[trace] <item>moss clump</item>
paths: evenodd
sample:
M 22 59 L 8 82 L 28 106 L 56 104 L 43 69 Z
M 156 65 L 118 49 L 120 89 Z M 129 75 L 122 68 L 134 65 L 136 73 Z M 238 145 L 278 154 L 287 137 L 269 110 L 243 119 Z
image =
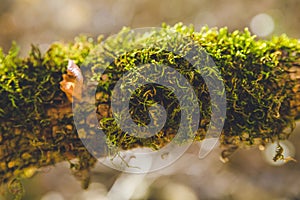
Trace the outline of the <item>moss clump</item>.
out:
M 289 38 L 285 35 L 278 37 L 273 37 L 270 41 L 256 40 L 255 36 L 251 36 L 250 32 L 246 29 L 242 32 L 236 31 L 229 33 L 225 27 L 219 30 L 214 30 L 204 29 L 200 32 L 193 35 L 193 38 L 201 44 L 214 59 L 216 64 L 219 68 L 224 79 L 227 93 L 227 116 L 221 143 L 239 145 L 242 143 L 247 145 L 258 144 L 262 144 L 276 140 L 283 140 L 288 138 L 289 134 L 283 131 L 289 126 L 293 127 L 295 118 L 299 118 L 299 113 L 293 112 L 295 106 L 291 104 L 291 100 L 295 98 L 296 92 L 293 88 L 299 84 L 299 79 L 295 80 L 291 80 L 289 69 L 294 66 L 299 66 L 300 44 L 298 40 Z M 295 103 L 298 107 L 300 103 Z
M 162 64 L 170 66 L 185 76 L 193 87 L 198 99 L 201 118 L 195 140 L 204 140 L 211 118 L 211 110 L 216 105 L 211 105 L 211 99 L 205 83 L 200 73 L 195 69 L 182 57 L 192 52 L 187 46 L 181 46 L 173 42 L 180 41 L 167 34 L 166 30 L 172 30 L 183 35 L 182 41 L 190 40 L 197 44 L 201 45 L 214 61 L 221 74 L 225 87 L 227 108 L 224 128 L 220 140 L 222 146 L 226 149 L 234 149 L 244 146 L 262 145 L 268 142 L 287 139 L 290 133 L 283 132 L 285 128 L 294 126 L 294 121 L 300 117 L 299 100 L 299 79 L 293 77 L 293 73 L 299 73 L 300 44 L 297 40 L 291 39 L 284 35 L 275 37 L 268 41 L 256 39 L 248 30 L 229 32 L 226 28 L 216 29 L 203 28 L 200 32 L 195 32 L 192 27 L 188 27 L 178 24 L 173 27 L 164 25 L 161 31 L 151 31 L 146 34 L 137 35 L 135 40 L 124 39 L 124 33 L 128 33 L 129 29 L 125 29 L 113 38 L 106 40 L 105 46 L 86 37 L 79 37 L 71 44 L 59 43 L 54 43 L 43 56 L 37 47 L 33 47 L 27 58 L 18 58 L 18 49 L 14 44 L 8 54 L 0 53 L 0 122 L 0 181 L 7 182 L 13 178 L 26 174 L 26 170 L 54 164 L 60 161 L 78 158 L 79 163 L 71 163 L 71 167 L 79 172 L 89 169 L 96 161 L 84 147 L 78 135 L 82 138 L 86 137 L 85 129 L 78 130 L 78 134 L 75 128 L 71 106 L 63 92 L 59 89 L 59 84 L 66 69 L 68 59 L 74 60 L 82 69 L 91 68 L 93 72 L 89 78 L 99 81 L 96 93 L 94 92 L 99 123 L 106 134 L 106 141 L 107 146 L 119 149 L 128 149 L 141 146 L 159 149 L 175 137 L 181 113 L 179 104 L 175 95 L 166 88 L 159 85 L 149 84 L 135 90 L 131 99 L 130 108 L 133 120 L 140 125 L 149 123 L 149 106 L 158 103 L 166 108 L 168 116 L 167 125 L 154 136 L 144 138 L 134 137 L 130 133 L 122 131 L 116 124 L 112 116 L 110 104 L 111 92 L 117 81 L 128 71 L 143 64 Z M 120 42 L 124 43 L 139 45 L 139 49 L 128 51 L 124 48 L 119 49 Z M 108 62 L 108 67 L 102 77 L 98 74 Z M 87 115 L 91 112 L 90 108 L 82 108 Z M 175 54 L 170 51 L 174 46 L 178 47 Z M 116 50 L 123 56 L 115 56 Z M 154 42 L 159 44 L 159 48 L 155 47 Z M 86 120 L 83 124 L 92 125 Z M 180 138 L 181 142 L 187 138 Z
M 29 56 L 25 58 L 18 57 L 18 48 L 14 45 L 6 56 L 3 52 L 0 52 L 0 119 L 1 123 L 0 130 L 0 182 L 6 182 L 10 180 L 14 177 L 23 176 L 27 177 L 27 172 L 44 166 L 51 165 L 61 161 L 76 158 L 86 159 L 83 165 L 87 166 L 92 165 L 94 161 L 82 145 L 81 141 L 77 136 L 73 122 L 73 118 L 70 104 L 60 89 L 59 85 L 62 75 L 65 71 L 68 58 L 72 58 L 80 65 L 93 46 L 92 42 L 85 37 L 81 37 L 76 39 L 74 43 L 67 44 L 59 43 L 53 44 L 43 56 L 37 46 L 33 46 Z M 79 170 L 83 167 L 80 166 L 75 167 Z
M 130 29 L 123 29 L 119 34 L 106 40 L 105 44 L 95 48 L 87 62 L 87 67 L 92 69 L 91 79 L 99 80 L 97 91 L 96 107 L 101 108 L 101 105 L 108 105 L 107 110 L 111 110 L 110 103 L 112 92 L 118 80 L 127 72 L 144 65 L 151 64 L 164 65 L 174 68 L 188 80 L 195 90 L 200 108 L 200 114 L 201 118 L 195 140 L 204 140 L 210 122 L 212 106 L 210 100 L 210 95 L 202 76 L 205 70 L 200 72 L 184 59 L 185 56 L 193 53 L 192 43 L 187 44 L 183 41 L 191 39 L 195 43 L 200 44 L 213 59 L 221 75 L 224 82 L 226 93 L 227 112 L 223 131 L 220 140 L 222 146 L 230 151 L 242 146 L 263 145 L 269 142 L 287 139 L 290 133 L 283 130 L 289 127 L 294 128 L 294 120 L 299 117 L 299 111 L 294 108 L 300 104 L 293 102 L 297 98 L 295 88 L 299 80 L 291 80 L 290 68 L 299 65 L 300 44 L 297 40 L 291 39 L 284 35 L 275 37 L 268 41 L 256 39 L 248 30 L 228 32 L 227 28 L 215 29 L 204 28 L 199 32 L 194 32 L 193 27 L 186 27 L 178 24 L 173 27 L 166 26 L 161 30 L 155 30 L 135 36 L 134 41 L 130 36 Z M 131 99 L 130 110 L 131 116 L 137 124 L 149 124 L 148 108 L 155 103 L 161 104 L 167 111 L 169 117 L 166 126 L 154 136 L 145 138 L 133 137 L 131 133 L 122 131 L 118 126 L 110 111 L 104 116 L 100 114 L 98 119 L 106 135 L 107 142 L 120 149 L 128 149 L 138 146 L 149 147 L 158 149 L 174 138 L 179 125 L 180 115 L 180 107 L 173 93 L 159 85 L 150 84 L 139 88 Z M 178 39 L 176 34 L 170 35 L 169 28 L 185 36 Z M 140 47 L 131 51 L 127 51 L 133 47 Z M 99 73 L 103 68 L 107 68 L 103 73 Z M 226 157 L 228 152 L 225 151 L 222 156 Z M 172 82 L 172 77 L 165 77 Z M 203 56 L 195 59 L 203 60 Z M 184 142 L 184 137 L 179 139 Z M 98 113 L 102 112 L 98 109 Z

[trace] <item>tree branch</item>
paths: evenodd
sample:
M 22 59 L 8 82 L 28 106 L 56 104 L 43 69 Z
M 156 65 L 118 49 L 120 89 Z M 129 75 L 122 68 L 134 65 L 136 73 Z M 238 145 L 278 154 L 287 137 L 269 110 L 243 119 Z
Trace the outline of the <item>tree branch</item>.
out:
M 79 37 L 71 44 L 57 43 L 53 44 L 43 56 L 37 47 L 33 47 L 28 57 L 24 58 L 18 57 L 18 49 L 14 44 L 8 54 L 0 53 L 0 117 L 1 121 L 0 134 L 0 181 L 5 183 L 16 177 L 26 177 L 31 170 L 77 158 L 80 162 L 72 163 L 71 167 L 77 170 L 88 170 L 93 166 L 96 160 L 87 150 L 82 143 L 76 130 L 73 118 L 72 105 L 65 92 L 61 90 L 60 85 L 66 70 L 68 60 L 72 59 L 80 68 L 85 63 L 88 56 L 98 57 L 97 51 L 101 41 L 93 42 L 91 38 Z M 229 33 L 226 28 L 217 30 L 205 28 L 198 32 L 194 32 L 192 28 L 177 24 L 174 29 L 192 39 L 203 47 L 214 60 L 220 71 L 225 85 L 227 105 L 227 112 L 224 128 L 220 138 L 221 146 L 225 149 L 224 158 L 233 149 L 244 146 L 261 145 L 274 141 L 287 139 L 290 134 L 283 131 L 287 128 L 294 126 L 295 120 L 300 118 L 300 45 L 298 41 L 285 36 L 275 37 L 269 41 L 257 40 L 247 31 Z M 177 122 L 170 121 L 170 126 L 164 128 L 153 137 L 145 139 L 139 139 L 117 129 L 110 120 L 112 116 L 110 101 L 111 93 L 108 89 L 122 76 L 121 69 L 134 59 L 142 64 L 160 58 L 164 60 L 164 64 L 168 64 L 178 69 L 184 69 L 184 63 L 181 59 L 169 60 L 173 52 L 163 52 L 158 49 L 145 47 L 144 51 L 129 52 L 124 58 L 115 57 L 114 70 L 101 75 L 102 80 L 110 86 L 98 85 L 96 96 L 96 112 L 100 123 L 107 136 L 106 143 L 113 143 L 119 149 L 129 149 L 141 146 L 159 150 L 176 136 Z M 200 78 L 196 76 L 191 82 L 201 103 L 201 119 L 195 140 L 203 140 L 210 121 L 210 102 L 209 95 Z M 166 101 L 158 100 L 167 107 L 176 98 L 172 96 Z M 155 96 L 157 89 L 144 87 L 144 91 L 149 89 L 148 96 Z M 138 122 L 147 121 L 147 117 L 142 114 L 136 114 Z M 138 105 L 134 113 L 146 113 Z M 161 32 L 154 36 L 158 39 L 165 37 Z M 118 41 L 120 34 L 110 42 Z M 170 30 L 174 27 L 164 27 Z M 190 71 L 186 76 L 191 77 Z M 116 77 L 108 75 L 114 73 Z M 159 92 L 167 92 L 166 89 Z M 108 48 L 107 53 L 111 53 Z

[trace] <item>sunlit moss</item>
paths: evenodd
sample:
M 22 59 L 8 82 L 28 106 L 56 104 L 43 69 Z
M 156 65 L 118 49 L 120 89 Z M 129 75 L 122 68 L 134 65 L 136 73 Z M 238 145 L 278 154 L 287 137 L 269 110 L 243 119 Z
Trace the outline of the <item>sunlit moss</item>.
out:
M 97 90 L 96 101 L 97 112 L 101 114 L 103 106 L 110 103 L 111 88 L 123 73 L 140 64 L 155 63 L 172 66 L 186 77 L 194 88 L 200 103 L 201 120 L 196 135 L 196 140 L 203 140 L 210 121 L 211 109 L 209 94 L 200 74 L 196 74 L 189 68 L 190 64 L 170 51 L 163 51 L 150 45 L 155 40 L 162 41 L 163 32 L 155 32 L 155 38 L 146 38 L 140 40 L 143 49 L 127 52 L 123 49 L 113 49 L 124 53 L 122 57 L 114 57 L 109 50 L 98 52 L 102 36 L 97 42 L 85 36 L 76 38 L 73 43 L 53 43 L 45 55 L 41 54 L 39 48 L 34 46 L 26 59 L 18 57 L 18 47 L 14 44 L 7 54 L 0 51 L 0 118 L 1 122 L 0 131 L 0 181 L 6 182 L 27 173 L 25 169 L 38 168 L 65 160 L 79 158 L 79 163 L 70 163 L 71 168 L 84 173 L 94 165 L 95 159 L 90 155 L 82 144 L 77 134 L 73 120 L 71 105 L 58 85 L 66 71 L 68 59 L 74 60 L 77 65 L 83 67 L 91 67 L 95 75 L 91 78 L 95 80 L 101 80 L 101 76 L 96 72 L 100 62 L 104 62 L 102 56 L 113 58 L 115 62 L 105 72 L 109 81 L 99 83 Z M 299 91 L 295 89 L 299 83 L 299 79 L 292 80 L 290 70 L 293 66 L 299 68 L 300 46 L 298 40 L 292 39 L 284 35 L 275 37 L 268 41 L 256 39 L 248 30 L 228 32 L 227 28 L 215 29 L 204 28 L 199 32 L 195 32 L 193 28 L 177 24 L 173 28 L 163 24 L 163 28 L 172 29 L 201 45 L 213 59 L 221 73 L 225 85 L 227 109 L 225 124 L 220 140 L 221 146 L 225 147 L 224 158 L 233 149 L 244 146 L 263 145 L 268 142 L 287 139 L 291 132 L 284 132 L 285 127 L 294 127 L 294 121 L 300 117 L 298 96 Z M 158 102 L 171 110 L 167 126 L 154 136 L 144 139 L 134 137 L 118 128 L 109 110 L 98 119 L 101 126 L 105 131 L 107 145 L 121 149 L 130 149 L 140 146 L 158 149 L 170 142 L 176 133 L 180 111 L 176 97 L 166 88 L 151 85 L 147 85 L 135 91 L 131 109 L 135 113 L 133 117 L 137 124 L 146 124 L 148 119 L 147 114 L 148 110 L 144 108 Z M 111 49 L 117 46 L 118 39 L 122 39 L 122 35 L 129 28 L 123 30 L 112 40 L 106 41 Z M 181 55 L 185 55 L 188 51 L 181 48 Z M 87 65 L 87 56 L 91 62 Z M 163 96 L 155 95 L 158 91 Z M 84 137 L 83 130 L 79 134 Z M 88 177 L 81 177 L 86 181 Z

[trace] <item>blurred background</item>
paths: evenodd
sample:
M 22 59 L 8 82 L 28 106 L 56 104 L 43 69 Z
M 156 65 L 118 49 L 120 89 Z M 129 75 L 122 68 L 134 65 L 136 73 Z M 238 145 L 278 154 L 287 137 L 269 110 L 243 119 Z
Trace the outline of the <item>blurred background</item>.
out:
M 222 0 L 105 0 L 0 0 L 0 45 L 6 53 L 14 40 L 22 48 L 21 55 L 26 55 L 32 44 L 37 44 L 45 51 L 53 41 L 72 41 L 74 37 L 80 34 L 86 34 L 93 37 L 103 34 L 106 36 L 117 33 L 123 26 L 129 26 L 133 28 L 150 27 L 158 27 L 164 22 L 171 25 L 182 21 L 185 25 L 193 24 L 198 31 L 202 26 L 217 27 L 227 26 L 231 30 L 249 28 L 251 32 L 262 38 L 266 38 L 284 33 L 291 37 L 300 38 L 300 0 L 294 0 Z M 229 163 L 223 164 L 219 159 L 220 149 L 216 148 L 210 155 L 201 161 L 198 157 L 199 145 L 195 144 L 189 149 L 187 153 L 171 166 L 157 172 L 144 175 L 133 175 L 121 173 L 99 164 L 93 171 L 91 184 L 88 190 L 82 190 L 79 183 L 70 173 L 68 163 L 61 163 L 55 166 L 43 169 L 31 179 L 23 181 L 26 191 L 25 200 L 62 200 L 127 199 L 176 200 L 187 199 L 191 200 L 202 199 L 226 199 L 230 200 L 241 199 L 249 200 L 256 199 L 295 200 L 300 199 L 300 162 L 292 162 L 279 166 L 272 165 L 272 153 L 263 153 L 256 149 L 240 150 L 233 155 Z M 289 154 L 300 161 L 300 128 L 299 123 L 289 142 L 283 143 Z
M 69 41 L 79 34 L 86 34 L 92 36 L 113 34 L 120 30 L 123 26 L 129 26 L 135 28 L 159 26 L 164 22 L 172 25 L 180 21 L 186 24 L 193 24 L 198 30 L 204 25 L 220 27 L 226 26 L 231 30 L 239 29 L 242 30 L 248 26 L 252 32 L 262 37 L 267 37 L 273 34 L 277 34 L 287 33 L 289 36 L 299 38 L 300 34 L 299 30 L 300 18 L 299 10 L 300 6 L 299 0 L 226 0 L 148 0 L 88 0 L 84 1 L 80 0 L 0 0 L 0 46 L 7 50 L 14 39 L 22 48 L 24 53 L 30 48 L 30 44 L 48 44 L 54 41 L 61 40 Z

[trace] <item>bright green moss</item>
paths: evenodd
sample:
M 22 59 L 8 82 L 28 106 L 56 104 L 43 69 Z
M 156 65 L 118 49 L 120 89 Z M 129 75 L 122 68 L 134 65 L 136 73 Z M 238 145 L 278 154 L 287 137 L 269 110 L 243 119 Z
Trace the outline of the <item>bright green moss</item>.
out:
M 7 55 L 0 51 L 0 122 L 0 180 L 6 182 L 25 173 L 26 169 L 37 168 L 73 158 L 79 158 L 79 163 L 71 163 L 71 168 L 80 171 L 88 170 L 96 161 L 87 151 L 82 144 L 75 129 L 70 104 L 58 85 L 65 73 L 68 59 L 73 59 L 78 66 L 92 68 L 93 74 L 89 77 L 93 80 L 102 80 L 99 71 L 109 59 L 114 60 L 105 71 L 109 81 L 100 81 L 95 95 L 97 111 L 101 114 L 104 105 L 109 105 L 112 88 L 118 79 L 126 72 L 136 66 L 149 63 L 162 64 L 172 67 L 185 76 L 193 87 L 199 100 L 201 119 L 195 140 L 204 140 L 211 115 L 211 107 L 209 94 L 200 73 L 194 71 L 188 62 L 181 57 L 192 51 L 174 43 L 179 41 L 167 35 L 166 30 L 155 31 L 151 34 L 137 36 L 134 41 L 135 45 L 140 45 L 141 48 L 126 52 L 127 44 L 129 49 L 133 41 L 126 40 L 123 35 L 130 30 L 126 27 L 115 38 L 106 40 L 105 49 L 100 44 L 101 38 L 96 42 L 89 38 L 83 37 L 76 38 L 73 43 L 54 43 L 43 56 L 37 47 L 33 46 L 27 58 L 18 58 L 18 47 L 14 44 Z M 284 128 L 293 127 L 295 119 L 300 117 L 299 108 L 295 110 L 292 104 L 297 102 L 295 86 L 300 80 L 291 80 L 289 69 L 299 65 L 300 43 L 296 40 L 284 36 L 275 37 L 268 41 L 256 39 L 248 30 L 228 32 L 227 28 L 215 29 L 204 28 L 199 32 L 194 32 L 193 28 L 178 24 L 173 27 L 162 25 L 166 29 L 172 29 L 185 36 L 181 40 L 190 40 L 202 46 L 213 59 L 222 77 L 225 86 L 227 109 L 225 124 L 220 140 L 222 146 L 226 149 L 235 149 L 242 146 L 263 145 L 268 142 L 287 139 L 290 133 L 285 133 Z M 137 124 L 147 124 L 149 120 L 147 108 L 155 103 L 164 105 L 168 113 L 167 125 L 154 136 L 142 139 L 134 137 L 118 128 L 110 112 L 102 115 L 99 122 L 107 136 L 104 142 L 115 151 L 141 146 L 159 149 L 173 139 L 178 128 L 178 120 L 180 116 L 180 108 L 175 95 L 166 88 L 158 85 L 147 85 L 134 91 L 130 109 L 134 113 L 133 118 Z M 86 137 L 84 129 L 78 130 L 80 137 Z M 167 50 L 173 48 L 180 54 L 175 54 Z M 122 53 L 121 57 L 116 57 L 113 52 Z M 88 114 L 91 110 L 85 108 L 81 109 Z M 155 42 L 166 48 L 157 48 Z M 118 48 L 121 42 L 125 48 Z M 185 138 L 179 138 L 184 142 Z
M 275 37 L 269 41 L 258 40 L 247 30 L 229 33 L 227 28 L 215 29 L 204 28 L 198 33 L 194 31 L 192 27 L 187 27 L 177 24 L 173 29 L 199 43 L 213 59 L 221 73 L 226 88 L 227 108 L 227 115 L 221 139 L 221 143 L 226 147 L 264 144 L 271 141 L 287 139 L 290 133 L 282 132 L 285 128 L 294 126 L 295 113 L 291 112 L 290 100 L 296 97 L 292 90 L 296 82 L 291 80 L 287 72 L 290 67 L 298 63 L 300 46 L 298 41 L 285 36 Z M 197 94 L 201 108 L 201 119 L 197 139 L 202 140 L 210 120 L 210 101 L 208 92 L 200 74 L 194 74 L 194 70 L 181 58 L 190 52 L 184 48 L 175 50 L 178 40 L 169 37 L 170 44 L 163 39 L 167 37 L 165 30 L 152 32 L 155 37 L 150 37 L 140 34 L 133 43 L 130 37 L 126 47 L 127 38 L 123 36 L 130 30 L 125 29 L 116 36 L 106 41 L 105 49 L 99 47 L 88 62 L 94 73 L 94 79 L 100 80 L 98 69 L 106 65 L 111 59 L 115 62 L 109 66 L 105 73 L 110 79 L 109 83 L 100 83 L 98 90 L 110 96 L 115 84 L 125 72 L 137 66 L 149 63 L 163 64 L 173 67 L 189 79 Z M 158 148 L 173 138 L 176 133 L 178 117 L 173 119 L 169 118 L 169 124 L 153 138 L 141 139 L 129 136 L 112 125 L 114 118 L 102 119 L 102 125 L 107 135 L 118 147 L 128 149 L 137 145 Z M 166 108 L 171 105 L 168 109 L 173 111 L 173 116 L 179 115 L 178 105 L 173 104 L 175 97 L 168 95 L 168 91 L 161 89 L 159 98 L 150 98 L 147 102 L 141 103 L 143 98 L 132 103 L 132 111 L 135 115 L 137 123 L 149 120 L 146 115 L 138 112 L 144 107 L 149 107 L 153 102 L 158 102 Z M 149 95 L 153 97 L 154 89 L 147 86 L 140 89 L 140 96 L 150 89 Z M 140 45 L 141 49 L 137 49 L 132 52 L 126 52 L 126 48 L 130 49 L 130 45 Z M 109 102 L 99 98 L 97 105 Z M 165 48 L 154 48 L 161 43 L 165 43 Z M 172 49 L 179 52 L 179 56 L 167 50 Z M 114 55 L 125 52 L 124 56 L 118 57 Z M 147 113 L 147 109 L 141 112 Z M 169 30 L 171 27 L 165 26 Z

